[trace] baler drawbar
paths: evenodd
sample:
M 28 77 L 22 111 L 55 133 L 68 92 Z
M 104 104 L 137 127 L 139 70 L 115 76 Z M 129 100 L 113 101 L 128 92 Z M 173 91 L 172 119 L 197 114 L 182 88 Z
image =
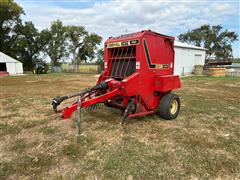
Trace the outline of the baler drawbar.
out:
M 126 118 L 145 116 L 149 114 L 156 113 L 166 119 L 175 119 L 178 115 L 180 108 L 180 101 L 179 96 L 170 92 L 173 90 L 181 87 L 179 76 L 173 75 L 174 69 L 174 50 L 173 46 L 174 42 L 174 37 L 164 35 L 148 30 L 135 33 L 127 34 L 116 37 L 111 37 L 104 43 L 104 70 L 99 77 L 96 85 L 91 88 L 76 94 L 54 98 L 52 101 L 52 105 L 55 112 L 61 112 L 64 119 L 69 118 L 73 112 L 77 110 L 78 105 L 77 101 L 71 105 L 59 111 L 56 109 L 61 102 L 69 98 L 80 97 L 81 103 L 81 108 L 94 108 L 99 103 L 103 103 L 107 106 L 119 109 L 124 111 L 123 123 Z

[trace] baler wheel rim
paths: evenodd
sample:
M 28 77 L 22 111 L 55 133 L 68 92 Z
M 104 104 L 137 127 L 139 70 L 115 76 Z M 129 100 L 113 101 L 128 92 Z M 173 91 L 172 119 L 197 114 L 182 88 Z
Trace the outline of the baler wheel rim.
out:
M 173 99 L 170 106 L 170 113 L 173 115 L 177 112 L 178 108 L 178 103 L 176 99 Z

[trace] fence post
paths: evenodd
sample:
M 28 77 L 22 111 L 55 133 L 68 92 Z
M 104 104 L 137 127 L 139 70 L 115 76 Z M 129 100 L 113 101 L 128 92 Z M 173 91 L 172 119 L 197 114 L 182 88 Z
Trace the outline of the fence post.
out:
M 182 69 L 182 76 L 184 76 L 184 66 Z

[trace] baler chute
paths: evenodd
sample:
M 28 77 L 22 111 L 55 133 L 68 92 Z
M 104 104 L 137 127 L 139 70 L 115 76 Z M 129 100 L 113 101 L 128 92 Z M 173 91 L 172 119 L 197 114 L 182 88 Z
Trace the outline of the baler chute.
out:
M 82 108 L 91 107 L 99 103 L 103 103 L 107 106 L 123 110 L 124 112 L 123 122 L 127 118 L 144 116 L 155 112 L 165 119 L 173 119 L 177 117 L 179 111 L 180 105 L 179 97 L 171 92 L 173 90 L 181 87 L 179 76 L 173 75 L 174 65 L 174 51 L 173 47 L 174 41 L 173 37 L 162 35 L 149 30 L 130 34 L 122 35 L 118 37 L 111 37 L 104 43 L 104 61 L 105 69 L 98 79 L 97 83 L 94 87 L 79 93 L 73 95 L 54 98 L 52 102 L 53 109 L 57 112 L 61 112 L 64 119 L 69 118 L 73 112 L 77 110 L 77 101 L 71 105 L 59 111 L 57 110 L 57 106 L 61 104 L 61 102 L 67 99 L 80 96 Z

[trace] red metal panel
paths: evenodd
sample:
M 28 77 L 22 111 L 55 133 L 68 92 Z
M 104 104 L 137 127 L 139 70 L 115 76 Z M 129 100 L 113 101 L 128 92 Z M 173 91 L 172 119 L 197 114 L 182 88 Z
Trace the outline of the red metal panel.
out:
M 156 91 L 165 92 L 170 91 L 174 89 L 177 89 L 181 87 L 179 76 L 171 75 L 167 75 L 169 76 L 157 76 L 155 77 L 154 90 Z
M 90 99 L 81 103 L 81 107 L 87 107 L 96 103 L 104 101 L 115 96 L 120 94 L 120 90 L 118 89 L 116 89 L 100 96 L 98 96 L 92 99 Z M 61 111 L 62 115 L 62 116 L 64 119 L 68 119 L 71 115 L 73 112 L 77 110 L 77 103 L 74 103 L 74 104 L 68 107 L 67 107 Z

